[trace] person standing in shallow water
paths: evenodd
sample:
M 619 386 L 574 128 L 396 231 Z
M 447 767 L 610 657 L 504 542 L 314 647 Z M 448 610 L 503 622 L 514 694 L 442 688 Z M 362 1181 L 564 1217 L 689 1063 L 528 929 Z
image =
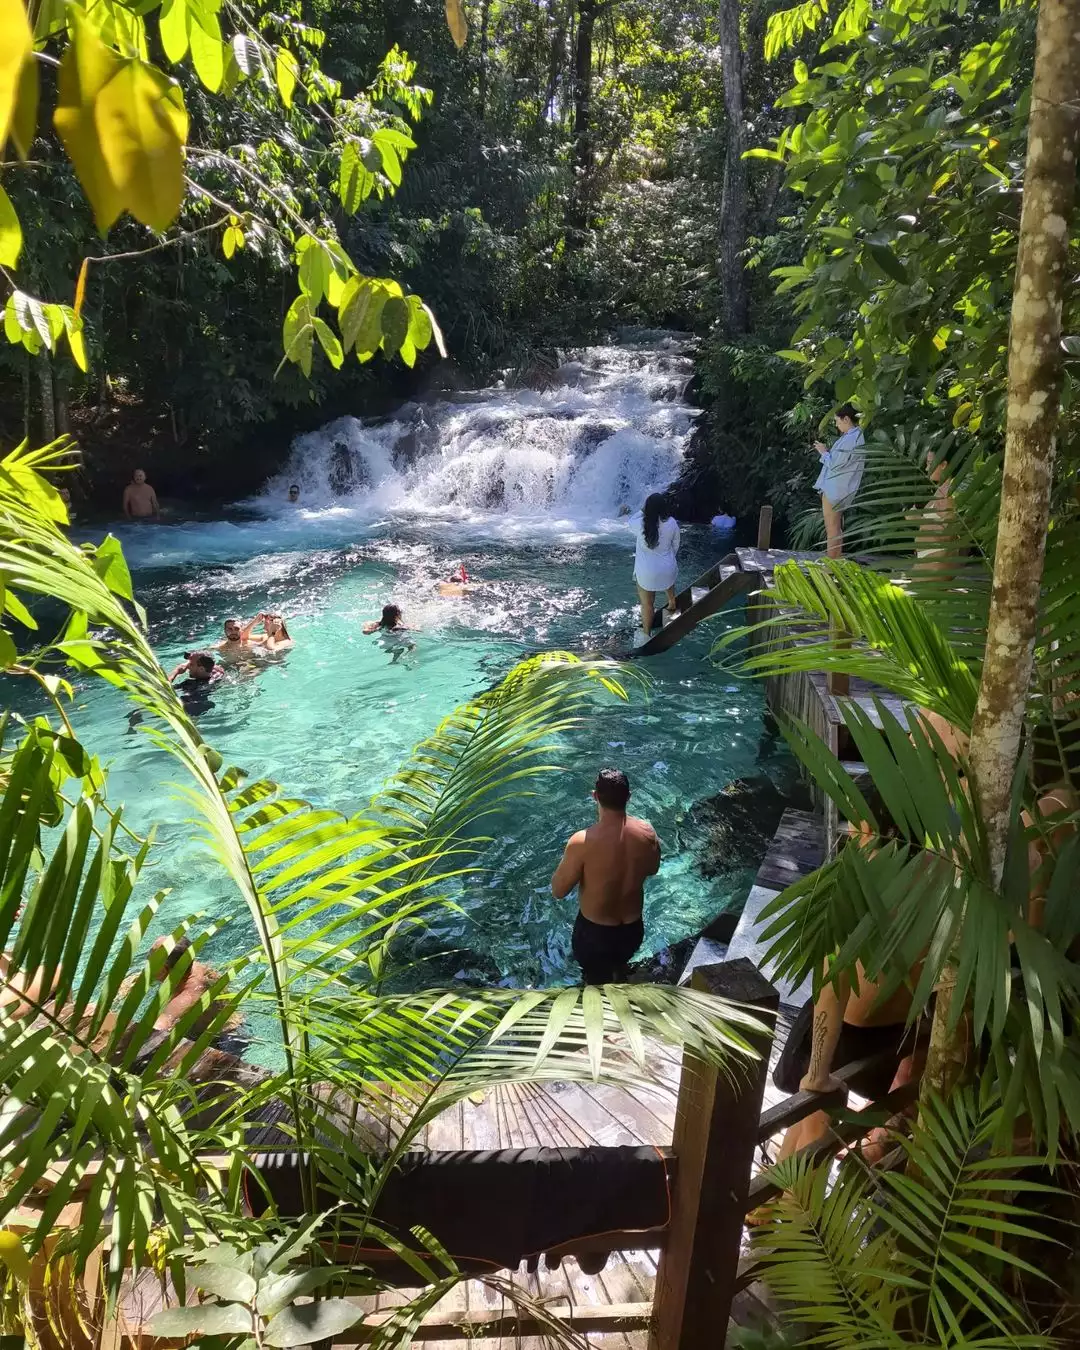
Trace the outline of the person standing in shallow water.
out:
M 598 806 L 598 823 L 572 835 L 550 883 L 553 897 L 562 900 L 577 886 L 579 910 L 573 929 L 572 952 L 583 973 L 584 983 L 592 985 L 611 983 L 622 976 L 625 965 L 643 943 L 643 889 L 645 880 L 658 872 L 661 860 L 659 840 L 649 822 L 626 815 L 631 790 L 625 772 L 607 767 L 599 772 L 592 795 Z
M 124 489 L 122 504 L 124 515 L 129 518 L 142 519 L 157 518 L 160 510 L 158 500 L 152 486 L 147 483 L 145 470 L 139 468 L 134 471 L 131 482 Z
M 839 435 L 830 448 L 818 440 L 813 447 L 821 457 L 821 470 L 813 487 L 821 493 L 828 557 L 841 558 L 843 549 L 843 514 L 853 502 L 861 484 L 866 457 L 863 431 L 858 424 L 859 415 L 851 403 L 844 403 L 835 411 L 834 420 Z
M 630 520 L 636 535 L 635 565 L 634 574 L 640 606 L 641 630 L 635 641 L 636 647 L 649 639 L 652 630 L 656 592 L 666 592 L 668 616 L 673 618 L 677 615 L 675 589 L 678 565 L 677 554 L 680 543 L 679 526 L 672 516 L 665 497 L 657 493 L 647 497 L 642 512 Z

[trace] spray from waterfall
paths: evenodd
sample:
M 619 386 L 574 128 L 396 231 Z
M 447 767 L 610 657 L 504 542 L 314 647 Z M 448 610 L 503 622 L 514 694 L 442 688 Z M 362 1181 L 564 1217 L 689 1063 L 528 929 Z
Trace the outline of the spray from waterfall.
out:
M 559 367 L 549 387 L 541 391 L 494 387 L 452 400 L 407 404 L 392 418 L 372 424 L 347 416 L 294 440 L 287 466 L 267 484 L 259 501 L 272 510 L 284 501 L 289 483 L 299 483 L 304 508 L 345 508 L 361 516 L 410 515 L 474 521 L 491 515 L 516 519 L 602 521 L 639 508 L 648 494 L 668 486 L 678 474 L 696 412 L 682 398 L 693 367 L 685 338 L 655 334 L 639 342 L 585 349 Z

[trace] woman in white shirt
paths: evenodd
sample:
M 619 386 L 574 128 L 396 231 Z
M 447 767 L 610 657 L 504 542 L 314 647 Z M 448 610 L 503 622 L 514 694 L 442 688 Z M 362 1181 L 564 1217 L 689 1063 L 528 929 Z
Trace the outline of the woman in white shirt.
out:
M 641 611 L 641 634 L 636 640 L 636 646 L 648 639 L 653 626 L 655 592 L 666 591 L 668 612 L 673 618 L 676 613 L 675 583 L 677 575 L 677 553 L 680 541 L 679 528 L 669 509 L 663 494 L 652 494 L 647 498 L 642 511 L 631 522 L 636 534 L 635 575 Z

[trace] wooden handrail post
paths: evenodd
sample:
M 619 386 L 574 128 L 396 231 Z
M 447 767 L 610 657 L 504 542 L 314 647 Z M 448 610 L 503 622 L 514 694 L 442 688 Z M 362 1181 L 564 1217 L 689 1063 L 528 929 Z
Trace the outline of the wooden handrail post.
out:
M 748 959 L 742 958 L 694 970 L 692 988 L 730 999 L 761 1013 L 770 1033 L 752 1039 L 760 1059 L 736 1063 L 728 1075 L 685 1051 L 673 1137 L 676 1166 L 668 1240 L 658 1266 L 649 1350 L 714 1350 L 724 1344 L 735 1289 L 743 1228 L 772 1037 L 771 1026 L 779 1001 L 777 992 Z
M 771 504 L 765 504 L 760 508 L 758 525 L 757 550 L 769 550 L 771 546 L 771 534 L 773 511 Z

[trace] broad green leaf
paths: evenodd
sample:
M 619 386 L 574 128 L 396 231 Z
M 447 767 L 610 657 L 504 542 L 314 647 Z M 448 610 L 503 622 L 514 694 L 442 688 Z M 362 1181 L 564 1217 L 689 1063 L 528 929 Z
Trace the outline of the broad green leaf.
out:
M 232 1335 L 250 1333 L 252 1329 L 252 1317 L 247 1309 L 235 1304 L 205 1304 L 197 1306 L 172 1308 L 154 1314 L 150 1320 L 150 1329 L 155 1336 L 186 1336 L 200 1334 L 211 1336 Z
M 17 265 L 23 242 L 22 230 L 15 210 L 5 190 L 0 184 L 0 265 L 14 269 Z
M 383 173 L 395 187 L 400 186 L 402 179 L 402 171 L 400 159 L 396 148 L 392 141 L 382 129 L 374 133 L 372 137 L 372 145 L 377 150 L 381 160 L 381 168 Z
M 870 255 L 886 275 L 902 284 L 908 284 L 910 279 L 904 265 L 891 248 L 881 244 L 872 244 L 868 243 L 866 247 Z
M 409 307 L 404 299 L 393 295 L 384 304 L 381 315 L 381 329 L 383 336 L 383 344 L 386 350 L 392 353 L 398 351 L 407 337 L 410 317 Z
M 7 142 L 22 84 L 24 65 L 33 63 L 33 37 L 23 0 L 0 0 L 0 112 L 0 157 Z
M 325 321 L 318 317 L 314 317 L 313 322 L 315 332 L 327 357 L 335 369 L 340 369 L 344 359 L 341 343 Z
M 417 356 L 417 350 L 415 345 L 411 339 L 406 335 L 400 346 L 399 353 L 403 361 L 409 368 L 414 368 Z
M 5 630 L 0 629 L 0 669 L 8 669 L 18 661 L 18 653 L 13 640 Z
M 291 108 L 295 89 L 299 78 L 299 64 L 295 55 L 288 48 L 278 47 L 276 55 L 276 64 L 275 68 L 277 85 L 282 100 L 287 108 Z
M 270 1320 L 263 1334 L 264 1344 L 282 1350 L 300 1346 L 307 1346 L 314 1342 L 331 1339 L 355 1325 L 365 1317 L 364 1310 L 344 1299 L 331 1298 L 284 1309 Z
M 28 60 L 23 65 L 9 132 L 9 136 L 17 155 L 24 160 L 29 158 L 32 143 L 35 138 L 39 95 L 39 76 L 37 60 Z M 4 144 L 0 139 L 0 151 Z
M 408 333 L 408 338 L 419 351 L 426 348 L 432 340 L 433 328 L 430 316 L 419 296 L 411 295 L 407 298 L 410 314 Z
M 257 1285 L 251 1274 L 231 1266 L 215 1262 L 188 1266 L 186 1273 L 188 1282 L 197 1288 L 226 1302 L 253 1304 L 256 1295 Z
M 89 201 L 99 230 L 104 234 L 124 210 L 125 198 L 121 187 L 114 179 L 102 152 L 95 116 L 96 100 L 124 64 L 98 37 L 76 12 L 74 18 L 74 32 L 61 61 L 58 80 L 58 96 L 54 119 L 57 131 Z
M 189 44 L 188 30 L 189 18 L 186 0 L 164 0 L 160 11 L 159 28 L 162 45 L 168 60 L 173 64 L 182 61 L 188 50 Z
M 202 22 L 191 22 L 188 26 L 192 60 L 199 77 L 204 86 L 212 92 L 221 91 L 224 76 L 226 52 L 227 48 L 221 37 L 220 28 L 216 14 L 207 11 Z
M 309 298 L 312 309 L 317 308 L 327 291 L 331 269 L 331 263 L 326 251 L 320 242 L 304 235 L 298 246 L 299 262 L 298 276 L 301 288 Z
M 92 559 L 94 570 L 112 592 L 129 601 L 133 601 L 134 597 L 131 576 L 119 542 L 113 535 L 108 535 L 95 551 Z

